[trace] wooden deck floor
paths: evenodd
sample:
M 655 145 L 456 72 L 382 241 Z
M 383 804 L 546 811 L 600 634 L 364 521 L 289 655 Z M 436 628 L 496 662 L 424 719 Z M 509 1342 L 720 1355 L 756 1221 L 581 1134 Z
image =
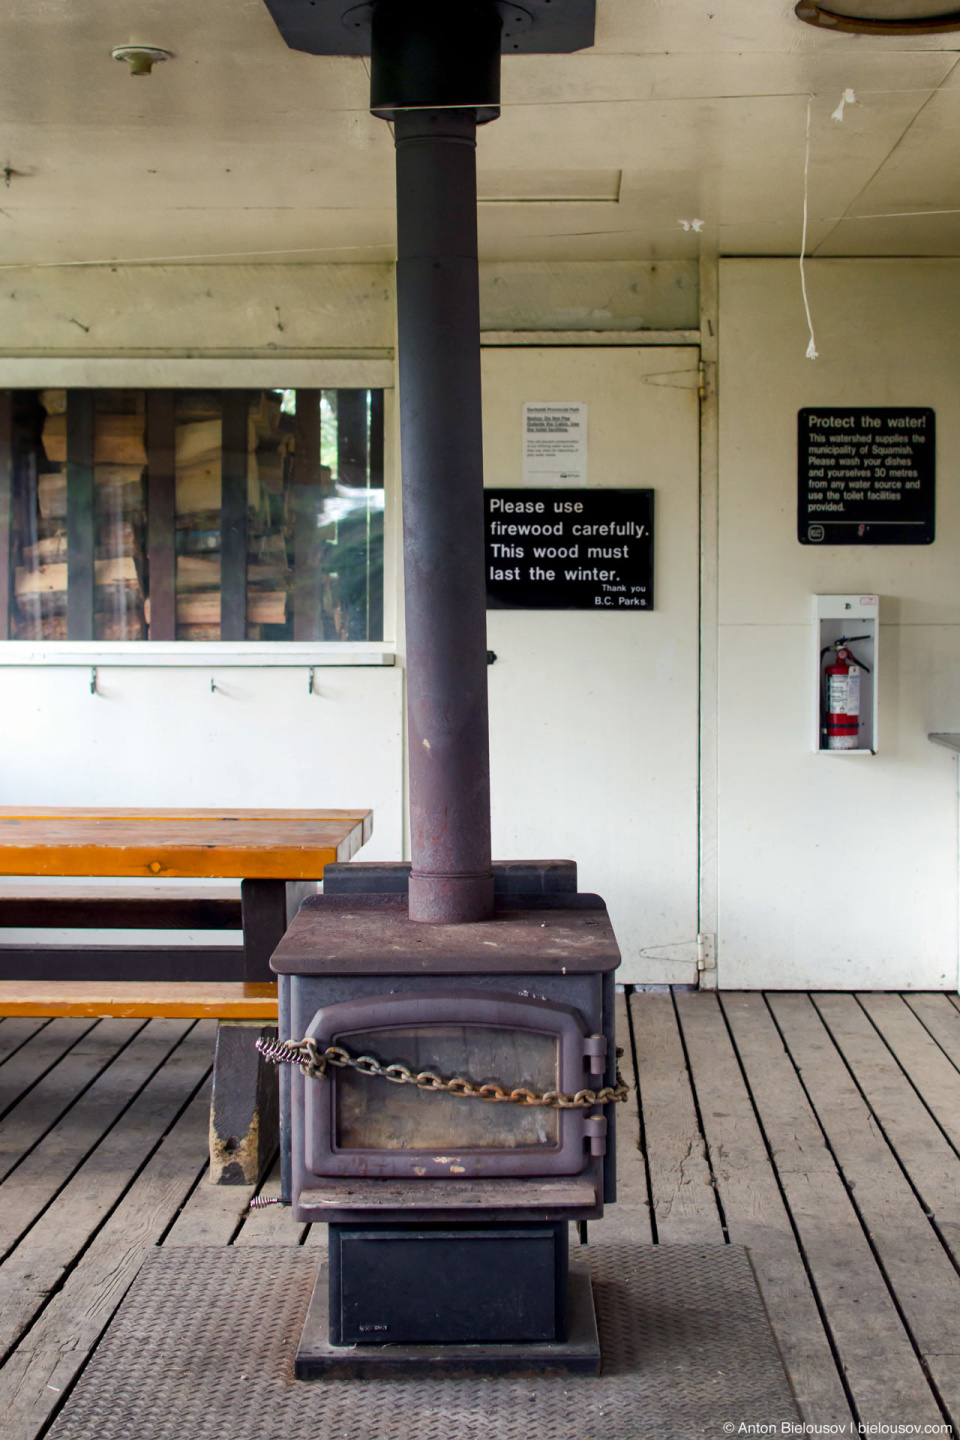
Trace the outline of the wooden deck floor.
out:
M 620 998 L 622 1037 L 639 1086 L 618 1127 L 621 1202 L 590 1237 L 630 1235 L 638 1243 L 746 1245 L 805 1421 L 928 1426 L 960 1425 L 960 1008 L 948 995 L 744 994 L 645 993 Z M 251 1191 L 204 1183 L 213 1023 L 166 1020 L 5 1020 L 0 1023 L 0 1432 L 4 1440 L 33 1440 L 46 1432 L 151 1245 L 325 1244 L 324 1227 L 296 1227 L 281 1206 L 247 1212 Z

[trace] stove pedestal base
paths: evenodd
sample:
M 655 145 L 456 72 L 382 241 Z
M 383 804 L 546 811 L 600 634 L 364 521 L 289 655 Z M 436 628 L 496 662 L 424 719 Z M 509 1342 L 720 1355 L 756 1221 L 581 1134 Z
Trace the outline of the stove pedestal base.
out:
M 589 1269 L 577 1258 L 570 1259 L 566 1342 L 446 1345 L 439 1344 L 334 1346 L 329 1339 L 328 1267 L 323 1267 L 316 1283 L 296 1357 L 295 1375 L 300 1379 L 419 1376 L 552 1375 L 599 1375 L 601 1367 L 601 1355 Z

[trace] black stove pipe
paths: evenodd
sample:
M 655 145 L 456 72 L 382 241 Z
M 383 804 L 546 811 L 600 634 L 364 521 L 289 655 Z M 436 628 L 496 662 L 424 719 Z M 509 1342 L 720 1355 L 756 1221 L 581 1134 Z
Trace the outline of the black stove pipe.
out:
M 460 0 L 453 6 L 433 0 L 379 0 L 373 19 L 371 110 L 395 123 L 398 224 L 398 320 L 412 868 L 409 886 L 409 916 L 416 921 L 458 923 L 488 919 L 493 911 L 490 823 L 476 164 L 476 125 L 498 115 L 501 21 L 493 0 Z

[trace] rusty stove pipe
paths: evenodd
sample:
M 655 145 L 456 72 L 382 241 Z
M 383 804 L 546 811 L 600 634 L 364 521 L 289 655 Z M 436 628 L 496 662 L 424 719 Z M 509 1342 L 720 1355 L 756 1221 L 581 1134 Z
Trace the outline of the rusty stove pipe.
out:
M 431 0 L 379 0 L 373 18 L 371 109 L 395 126 L 398 223 L 398 318 L 412 866 L 408 913 L 414 921 L 458 923 L 488 919 L 494 910 L 491 860 L 477 227 L 476 127 L 498 114 L 501 21 L 494 0 L 460 0 L 454 7 Z

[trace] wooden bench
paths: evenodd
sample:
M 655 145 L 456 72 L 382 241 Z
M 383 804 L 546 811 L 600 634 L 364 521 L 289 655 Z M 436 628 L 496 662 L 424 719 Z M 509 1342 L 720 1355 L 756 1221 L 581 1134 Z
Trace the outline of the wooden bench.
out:
M 241 981 L 245 973 L 241 886 L 189 886 L 162 880 L 143 886 L 108 878 L 81 884 L 60 880 L 54 883 L 0 876 L 0 981 L 26 978 L 45 981 L 69 980 L 79 973 L 86 979 L 109 982 L 141 980 Z M 72 938 L 71 944 L 42 933 L 10 939 L 9 931 L 78 930 L 90 933 L 90 939 Z M 124 937 L 122 944 L 110 933 L 121 929 L 133 932 L 174 932 L 162 943 L 146 943 L 143 934 Z M 288 910 L 294 913 L 301 894 L 288 894 Z M 184 942 L 183 932 L 194 932 L 190 942 Z M 206 933 L 228 932 L 206 940 Z
M 158 1016 L 172 1018 L 210 1018 L 222 1021 L 277 1021 L 277 984 L 246 984 L 242 982 L 122 982 L 116 983 L 77 981 L 0 981 L 0 1016 L 148 1018 Z
M 302 894 L 315 888 L 327 864 L 349 860 L 372 833 L 372 811 L 138 810 L 0 806 L 0 877 L 130 877 L 177 882 L 199 878 L 240 880 L 240 898 L 128 893 L 107 897 L 80 893 L 44 895 L 35 884 L 28 893 L 0 895 L 0 925 L 47 928 L 219 928 L 242 923 L 242 947 L 219 947 L 241 958 L 236 981 L 189 976 L 190 947 L 148 947 L 120 953 L 132 973 L 97 974 L 117 953 L 113 946 L 0 946 L 0 1015 L 216 1018 L 218 1022 L 210 1132 L 210 1179 L 215 1183 L 255 1183 L 277 1149 L 278 1119 L 276 1072 L 259 1061 L 254 1042 L 264 1033 L 276 1034 L 277 991 L 268 963 Z

